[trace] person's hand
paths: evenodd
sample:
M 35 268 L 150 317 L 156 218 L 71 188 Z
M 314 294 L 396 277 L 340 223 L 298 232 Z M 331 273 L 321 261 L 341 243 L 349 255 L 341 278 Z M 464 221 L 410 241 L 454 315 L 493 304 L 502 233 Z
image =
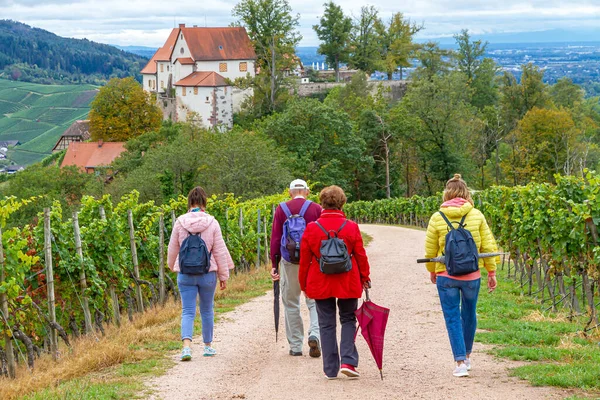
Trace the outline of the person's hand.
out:
M 276 268 L 272 268 L 270 273 L 273 281 L 278 281 L 280 278 L 280 276 Z
M 496 289 L 497 285 L 497 280 L 495 275 L 493 276 L 488 276 L 488 279 L 487 284 L 489 293 L 493 292 Z
M 220 281 L 220 290 L 225 290 L 227 286 L 227 282 L 225 281 Z
M 437 278 L 437 274 L 434 272 L 430 272 L 430 281 L 434 284 L 436 284 Z
M 363 283 L 363 288 L 366 289 L 370 289 L 372 286 L 370 281 L 367 281 Z

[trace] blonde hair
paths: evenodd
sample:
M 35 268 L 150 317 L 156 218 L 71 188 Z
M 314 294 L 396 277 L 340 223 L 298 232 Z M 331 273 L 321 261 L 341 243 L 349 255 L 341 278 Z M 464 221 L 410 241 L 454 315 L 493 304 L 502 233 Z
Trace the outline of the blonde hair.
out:
M 473 202 L 470 191 L 466 183 L 462 178 L 460 174 L 454 174 L 454 177 L 447 181 L 445 189 L 443 195 L 443 201 L 445 202 L 459 197 L 464 199 L 468 201 L 473 205 Z

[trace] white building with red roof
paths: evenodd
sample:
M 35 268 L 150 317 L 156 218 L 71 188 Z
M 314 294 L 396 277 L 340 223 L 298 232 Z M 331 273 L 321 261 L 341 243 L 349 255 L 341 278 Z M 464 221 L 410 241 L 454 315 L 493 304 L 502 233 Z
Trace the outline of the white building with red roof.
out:
M 249 90 L 243 90 L 230 86 L 228 81 L 249 76 L 254 78 L 256 55 L 254 49 L 245 29 L 241 27 L 214 28 L 190 27 L 180 24 L 178 28 L 173 29 L 163 47 L 159 48 L 147 65 L 141 70 L 144 90 L 157 94 L 159 105 L 164 108 L 171 106 L 171 113 L 165 112 L 165 117 L 180 121 L 191 119 L 207 127 L 231 128 L 233 124 L 233 112 L 239 110 L 244 99 L 253 93 Z

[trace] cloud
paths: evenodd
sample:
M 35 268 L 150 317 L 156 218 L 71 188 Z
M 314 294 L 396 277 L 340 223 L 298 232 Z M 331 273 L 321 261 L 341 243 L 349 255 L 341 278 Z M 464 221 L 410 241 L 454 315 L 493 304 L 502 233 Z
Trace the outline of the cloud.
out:
M 200 2 L 196 0 L 177 0 L 177 7 L 173 7 L 171 2 L 138 0 L 0 0 L 0 15 L 4 18 L 16 20 L 51 31 L 62 36 L 83 38 L 106 43 L 125 45 L 143 45 L 156 47 L 163 44 L 170 29 L 180 23 L 214 26 L 226 26 L 235 20 L 230 14 L 237 0 L 216 0 Z M 420 33 L 419 37 L 432 37 L 449 36 L 465 28 L 475 33 L 493 33 L 595 27 L 600 17 L 600 6 L 597 1 L 585 0 L 567 2 L 559 0 L 507 0 L 500 2 L 473 0 L 409 0 L 399 3 L 388 0 L 377 0 L 370 2 L 377 8 L 384 19 L 399 11 L 412 20 L 424 22 L 426 29 Z M 301 32 L 303 39 L 302 45 L 317 45 L 318 41 L 312 29 L 322 11 L 324 0 L 289 0 L 294 12 L 301 14 Z M 363 0 L 347 0 L 343 2 L 338 0 L 348 15 L 359 16 Z

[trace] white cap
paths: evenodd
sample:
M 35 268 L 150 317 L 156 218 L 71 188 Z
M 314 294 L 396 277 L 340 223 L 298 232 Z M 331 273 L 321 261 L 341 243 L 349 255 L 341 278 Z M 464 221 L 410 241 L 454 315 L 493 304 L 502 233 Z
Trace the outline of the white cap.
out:
M 292 190 L 296 189 L 305 190 L 309 189 L 307 184 L 304 180 L 300 179 L 296 179 L 290 183 L 289 189 Z

